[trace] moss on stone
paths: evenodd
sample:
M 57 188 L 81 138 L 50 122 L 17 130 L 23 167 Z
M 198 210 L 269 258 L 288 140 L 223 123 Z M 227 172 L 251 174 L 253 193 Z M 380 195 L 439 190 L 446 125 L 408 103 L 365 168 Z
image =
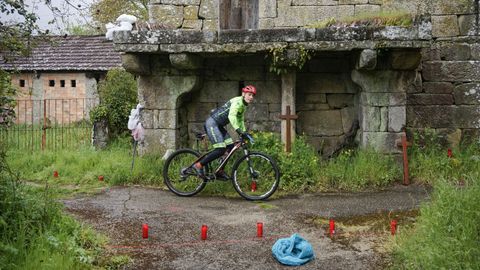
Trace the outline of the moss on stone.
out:
M 352 17 L 345 17 L 340 19 L 330 18 L 326 20 L 320 21 L 307 26 L 309 28 L 323 28 L 333 26 L 341 27 L 360 26 L 372 26 L 376 27 L 381 26 L 402 26 L 407 27 L 412 26 L 413 22 L 412 15 L 406 12 L 402 11 L 389 11 L 391 12 L 369 13 L 365 13 Z

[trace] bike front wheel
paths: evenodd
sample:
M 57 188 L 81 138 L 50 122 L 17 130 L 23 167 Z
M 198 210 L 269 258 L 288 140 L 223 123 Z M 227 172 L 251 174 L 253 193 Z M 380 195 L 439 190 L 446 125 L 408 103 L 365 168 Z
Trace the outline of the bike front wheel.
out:
M 205 187 L 206 183 L 204 180 L 197 176 L 196 172 L 192 166 L 200 155 L 198 152 L 190 149 L 182 149 L 176 151 L 169 156 L 165 162 L 163 170 L 163 174 L 164 182 L 169 189 L 171 191 L 177 195 L 182 196 L 192 196 L 200 192 Z
M 269 198 L 276 190 L 280 181 L 280 172 L 278 166 L 272 158 L 265 154 L 257 152 L 250 152 L 250 153 L 239 158 L 233 166 L 233 182 L 235 190 L 243 197 L 248 200 L 263 200 Z

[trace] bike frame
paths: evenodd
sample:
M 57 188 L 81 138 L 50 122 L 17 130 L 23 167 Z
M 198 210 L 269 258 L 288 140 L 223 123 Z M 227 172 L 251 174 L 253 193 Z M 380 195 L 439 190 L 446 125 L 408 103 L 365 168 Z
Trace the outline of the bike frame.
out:
M 246 141 L 242 139 L 241 139 L 234 142 L 234 146 L 231 151 L 230 150 L 226 157 L 214 171 L 213 173 L 215 174 L 222 170 L 223 168 L 227 163 L 235 152 L 241 148 L 245 149 L 244 150 L 245 155 L 249 155 L 247 154 L 249 153 Z M 193 162 L 192 166 L 204 157 L 210 153 L 215 150 L 211 150 L 203 154 Z M 251 167 L 250 161 L 248 158 L 248 162 L 250 169 L 251 173 L 253 173 L 253 169 Z

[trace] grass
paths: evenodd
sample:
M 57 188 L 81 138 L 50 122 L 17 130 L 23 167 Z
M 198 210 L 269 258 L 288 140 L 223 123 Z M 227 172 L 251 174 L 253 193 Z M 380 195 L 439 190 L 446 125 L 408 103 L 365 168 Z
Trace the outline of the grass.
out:
M 435 185 L 435 191 L 431 202 L 422 206 L 418 219 L 414 228 L 399 235 L 394 250 L 395 268 L 408 269 L 480 269 L 480 251 L 479 247 L 480 241 L 480 180 L 476 178 L 471 178 L 466 181 L 464 186 L 460 187 L 444 179 L 438 179 Z
M 21 179 L 41 185 L 48 185 L 53 188 L 57 188 L 60 194 L 65 195 L 83 192 L 95 192 L 109 185 L 137 184 L 165 188 L 162 175 L 163 167 L 163 161 L 160 155 L 147 155 L 135 158 L 133 170 L 131 170 L 132 160 L 132 152 L 131 143 L 128 138 L 119 140 L 103 151 L 97 151 L 90 147 L 83 146 L 74 151 L 68 149 L 52 151 L 53 150 L 27 152 L 15 151 L 9 151 L 10 164 L 14 170 L 19 171 Z M 386 186 L 402 178 L 400 168 L 391 157 L 387 157 L 370 149 L 348 150 L 343 152 L 336 158 L 328 161 L 320 160 L 312 147 L 301 137 L 296 140 L 292 149 L 292 153 L 284 153 L 279 137 L 269 133 L 254 133 L 257 143 L 253 146 L 252 150 L 264 152 L 273 157 L 277 162 L 281 171 L 281 183 L 277 195 L 288 195 L 307 191 L 312 192 L 326 190 L 338 190 L 355 191 Z M 230 197 L 237 195 L 230 182 L 217 182 L 209 183 L 202 194 L 212 194 Z M 227 173 L 234 162 L 235 158 L 226 166 Z M 54 170 L 58 172 L 59 178 L 53 177 Z M 99 181 L 99 176 L 103 176 L 103 181 Z
M 357 191 L 369 188 L 375 188 L 384 187 L 389 185 L 402 177 L 402 172 L 399 165 L 395 162 L 394 158 L 377 152 L 369 147 L 361 150 L 345 150 L 336 158 L 331 160 L 325 161 L 320 168 L 321 172 L 321 180 L 318 184 L 321 188 L 328 189 Z
M 435 191 L 431 203 L 423 205 L 417 220 L 412 222 L 412 217 L 408 216 L 408 226 L 402 226 L 392 248 L 395 268 L 416 269 L 476 269 L 480 267 L 475 259 L 479 257 L 478 244 L 480 240 L 478 235 L 480 215 L 479 187 L 480 177 L 480 148 L 478 144 L 453 149 L 453 157 L 447 157 L 447 148 L 431 143 L 426 146 L 415 145 L 409 149 L 410 175 L 414 182 L 435 186 Z M 13 169 L 19 173 L 22 179 L 31 181 L 30 188 L 40 190 L 46 187 L 58 196 L 62 197 L 82 192 L 91 192 L 111 185 L 134 184 L 163 187 L 162 178 L 163 161 L 159 155 L 136 156 L 134 170 L 130 170 L 132 161 L 131 142 L 127 139 L 121 139 L 102 152 L 88 147 L 80 147 L 75 151 L 67 150 L 22 152 L 9 151 L 9 162 Z M 377 153 L 371 149 L 345 150 L 337 157 L 329 161 L 319 160 L 315 152 L 301 137 L 296 140 L 291 153 L 283 153 L 279 137 L 269 133 L 255 134 L 257 143 L 253 150 L 263 151 L 274 157 L 280 166 L 282 173 L 281 185 L 275 197 L 312 191 L 333 190 L 354 191 L 388 186 L 402 178 L 401 167 L 392 157 Z M 91 236 L 71 238 L 72 226 L 68 220 L 59 221 L 60 228 L 43 231 L 31 241 L 26 237 L 20 237 L 16 240 L 0 247 L 1 252 L 18 252 L 28 241 L 34 244 L 16 258 L 26 264 L 21 266 L 27 270 L 46 258 L 53 258 L 46 265 L 54 269 L 82 267 L 86 265 L 121 265 L 129 261 L 128 257 L 115 257 L 104 262 L 98 259 L 97 247 L 101 247 L 101 239 L 94 244 L 89 244 Z M 371 233 L 388 233 L 388 218 L 383 217 L 371 217 L 375 222 L 359 221 L 353 225 L 339 220 L 338 229 L 348 234 Z M 238 197 L 230 182 L 215 182 L 208 185 L 200 196 L 212 194 L 233 197 Z M 59 242 L 64 249 L 66 240 L 76 243 L 63 258 L 55 249 L 55 243 Z M 270 209 L 271 205 L 260 203 L 259 208 Z M 53 178 L 53 170 L 59 171 L 59 178 Z M 99 175 L 104 176 L 104 181 L 97 180 Z M 93 250 L 84 246 L 94 246 Z
M 446 147 L 440 147 L 437 145 L 431 144 L 428 146 L 415 146 L 410 150 L 409 155 L 411 160 L 409 164 L 412 178 L 417 182 L 436 186 L 435 185 L 438 179 L 446 180 L 451 182 L 460 183 L 465 182 L 468 178 L 479 179 L 480 177 L 480 144 L 473 144 L 463 147 L 452 149 L 452 157 L 448 157 Z
M 407 27 L 413 25 L 412 15 L 404 11 L 380 11 L 382 12 L 368 13 L 363 13 L 355 16 L 345 17 L 338 19 L 332 18 L 314 23 L 307 26 L 309 28 L 324 28 L 334 26 L 342 27 L 355 26 L 373 26 L 377 27 L 382 26 L 400 26 Z
M 67 149 L 52 151 L 36 151 L 27 153 L 18 151 L 11 151 L 8 153 L 10 166 L 16 171 L 18 171 L 22 180 L 43 185 L 47 184 L 53 187 L 59 188 L 64 193 L 71 193 L 97 190 L 110 185 L 137 184 L 158 186 L 162 186 L 162 179 L 161 175 L 163 164 L 160 156 L 151 155 L 142 157 L 136 156 L 134 161 L 133 170 L 131 170 L 133 158 L 131 144 L 129 140 L 123 139 L 110 146 L 107 150 L 99 151 L 87 146 L 81 147 L 74 151 Z M 58 172 L 58 178 L 54 177 L 54 171 Z M 99 181 L 99 176 L 103 176 L 103 181 Z M 28 167 L 28 170 L 22 169 Z

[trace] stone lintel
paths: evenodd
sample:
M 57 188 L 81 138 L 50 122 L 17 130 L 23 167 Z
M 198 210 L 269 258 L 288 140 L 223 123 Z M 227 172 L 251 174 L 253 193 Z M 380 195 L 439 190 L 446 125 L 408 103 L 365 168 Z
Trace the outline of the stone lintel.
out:
M 204 43 L 194 44 L 171 44 L 151 45 L 153 46 L 157 46 L 153 52 L 160 53 L 181 53 L 185 52 L 194 53 L 251 53 L 266 52 L 275 47 L 281 47 L 290 45 L 286 42 L 274 42 L 272 43 L 256 43 L 240 44 L 236 43 L 226 44 L 208 44 Z M 296 44 L 303 47 L 308 50 L 317 51 L 350 51 L 356 49 L 369 49 L 374 48 L 380 43 L 373 41 L 357 41 L 359 42 L 347 41 L 337 42 L 331 41 L 319 41 L 317 42 L 297 42 Z M 382 46 L 386 48 L 395 48 L 399 49 L 406 48 L 421 48 L 429 46 L 429 42 L 419 41 L 392 41 L 387 43 L 382 43 Z M 132 44 L 117 44 L 114 48 L 118 51 L 134 52 L 138 45 Z
M 345 51 L 356 49 L 401 48 L 421 48 L 430 46 L 430 39 L 419 35 L 419 30 L 415 27 L 410 28 L 388 27 L 377 28 L 363 27 L 331 27 L 319 29 L 299 28 L 289 28 L 236 30 L 210 31 L 177 29 L 148 31 L 120 31 L 114 33 L 114 42 L 116 50 L 121 51 L 125 50 L 132 51 L 139 45 L 160 45 L 157 52 L 214 52 L 218 53 L 229 52 L 237 53 L 246 51 L 251 52 L 267 51 L 273 47 L 281 45 L 297 44 L 316 51 Z M 142 46 L 137 48 L 145 50 Z

